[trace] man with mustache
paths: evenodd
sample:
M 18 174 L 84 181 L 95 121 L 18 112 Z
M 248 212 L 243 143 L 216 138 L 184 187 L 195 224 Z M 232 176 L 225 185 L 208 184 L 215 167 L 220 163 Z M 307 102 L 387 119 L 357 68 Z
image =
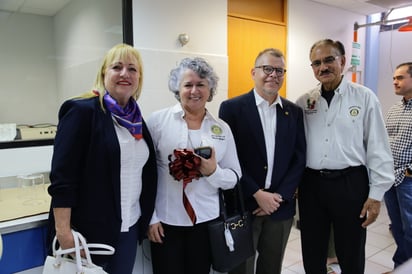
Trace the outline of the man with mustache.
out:
M 346 60 L 344 47 L 341 42 L 328 39 L 317 41 L 310 49 L 311 66 L 316 79 L 320 81 L 320 85 L 298 98 L 297 104 L 303 109 L 307 147 L 307 166 L 299 190 L 299 203 L 300 225 L 303 259 L 306 274 L 327 273 L 326 266 L 328 244 L 331 226 L 333 226 L 336 252 L 342 273 L 363 274 L 365 266 L 366 227 L 376 221 L 384 194 L 394 182 L 393 161 L 379 101 L 374 93 L 366 87 L 349 81 L 342 75 Z
M 258 251 L 255 268 L 255 255 L 229 273 L 234 274 L 280 274 L 285 249 L 292 225 L 296 207 L 295 200 L 295 193 L 305 167 L 306 148 L 302 110 L 292 102 L 280 96 L 278 92 L 283 83 L 286 71 L 284 55 L 279 49 L 267 48 L 258 54 L 251 72 L 251 76 L 254 82 L 254 88 L 246 93 L 223 102 L 220 107 L 219 116 L 229 124 L 233 133 L 242 170 L 241 183 L 247 206 L 254 214 L 253 224 L 255 249 Z

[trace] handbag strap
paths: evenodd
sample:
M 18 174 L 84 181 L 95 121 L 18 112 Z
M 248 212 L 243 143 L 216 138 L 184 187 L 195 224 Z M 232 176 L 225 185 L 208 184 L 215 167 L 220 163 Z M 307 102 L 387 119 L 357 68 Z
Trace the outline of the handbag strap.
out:
M 78 234 L 73 230 L 71 230 L 73 237 L 75 246 L 74 247 L 74 248 L 67 249 L 63 249 L 59 248 L 58 250 L 55 250 L 55 245 L 56 241 L 54 239 L 53 244 L 53 254 L 55 254 L 56 259 L 55 263 L 56 265 L 60 265 L 63 261 L 64 255 L 72 253 L 75 253 L 76 260 L 75 258 L 76 266 L 77 270 L 76 273 L 82 273 L 83 270 L 81 257 L 80 250 L 81 252 L 80 246 L 80 242 Z M 92 264 L 90 254 L 86 248 L 85 249 L 86 259 L 88 264 Z
M 115 248 L 111 246 L 106 244 L 92 243 L 88 243 L 85 245 L 89 250 L 90 254 L 95 255 L 113 255 L 115 251 Z M 56 256 L 57 254 L 62 255 L 73 253 L 76 251 L 75 248 L 63 249 L 56 249 L 57 242 L 57 238 L 55 237 L 53 241 L 53 255 Z M 78 232 L 73 231 L 80 237 L 85 238 Z M 83 244 L 82 246 L 81 244 L 80 249 L 84 249 Z
M 89 249 L 90 254 L 97 255 L 113 255 L 115 251 L 114 247 L 111 246 L 106 244 L 92 243 L 88 243 L 87 246 Z
M 89 250 L 87 247 L 86 241 L 83 236 L 79 233 L 73 230 L 72 230 L 75 240 L 75 247 L 76 251 L 75 253 L 76 257 L 76 261 L 77 269 L 79 273 L 83 273 L 82 259 L 80 250 L 81 252 L 80 246 L 83 246 L 83 248 L 86 258 L 87 265 L 91 265 L 93 264 L 91 258 Z
M 115 250 L 112 246 L 104 244 L 88 243 L 86 241 L 82 234 L 73 230 L 71 230 L 74 240 L 74 244 L 75 244 L 74 248 L 62 249 L 60 248 L 56 250 L 57 238 L 58 237 L 54 237 L 53 244 L 53 254 L 56 258 L 56 263 L 60 263 L 64 255 L 75 253 L 76 259 L 77 271 L 80 272 L 82 271 L 82 262 L 84 262 L 88 265 L 92 265 L 93 263 L 91 259 L 91 254 L 100 255 L 110 255 L 114 254 Z M 82 260 L 81 255 L 81 250 L 85 250 L 84 251 L 86 258 Z M 99 249 L 97 250 L 89 250 L 91 249 Z
M 242 216 L 245 215 L 246 211 L 245 202 L 244 203 L 242 188 L 240 183 L 239 176 L 235 170 L 231 168 L 230 168 L 234 173 L 236 176 L 237 180 L 236 184 L 233 189 L 235 193 L 236 202 L 235 200 L 236 209 L 240 212 Z M 227 216 L 226 203 L 224 197 L 224 192 L 220 187 L 219 189 L 219 198 L 220 216 L 225 222 L 228 217 Z

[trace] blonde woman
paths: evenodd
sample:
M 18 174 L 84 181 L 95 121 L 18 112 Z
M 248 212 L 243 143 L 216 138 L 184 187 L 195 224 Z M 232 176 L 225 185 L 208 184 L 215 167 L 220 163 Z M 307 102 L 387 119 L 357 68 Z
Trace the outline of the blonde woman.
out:
M 115 255 L 109 256 L 93 256 L 93 262 L 102 266 L 109 273 L 113 274 L 117 273 L 122 274 L 132 273 L 137 249 L 137 243 L 144 238 L 153 211 L 156 192 L 157 176 L 154 150 L 152 140 L 136 101 L 141 93 L 143 75 L 141 58 L 137 50 L 128 45 L 118 44 L 108 51 L 98 72 L 94 87 L 90 92 L 64 102 L 59 111 L 59 122 L 54 144 L 54 150 L 50 177 L 51 185 L 48 190 L 52 198 L 50 221 L 50 240 L 56 235 L 60 246 L 64 249 L 74 247 L 71 229 L 79 231 L 89 242 L 109 244 L 116 249 Z

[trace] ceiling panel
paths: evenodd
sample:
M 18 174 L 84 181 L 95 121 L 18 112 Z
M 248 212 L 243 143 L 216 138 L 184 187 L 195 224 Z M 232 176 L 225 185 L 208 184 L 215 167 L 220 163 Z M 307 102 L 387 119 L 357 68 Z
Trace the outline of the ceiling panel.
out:
M 364 15 L 370 15 L 376 13 L 384 12 L 389 10 L 392 8 L 397 8 L 412 5 L 412 0 L 309 0 L 311 1 L 339 8 Z
M 412 5 L 412 1 L 410 0 L 367 0 L 366 2 L 370 4 L 386 8 L 388 9 L 397 8 L 408 6 L 410 6 Z
M 0 0 L 0 10 L 11 12 L 18 12 L 34 14 L 39 15 L 49 16 L 53 16 L 71 0 Z
M 412 5 L 412 0 L 310 0 L 310 1 L 319 3 L 365 15 L 388 11 L 392 8 L 397 8 Z M 53 16 L 71 0 L 0 0 L 0 10 L 7 11 L 29 13 L 49 16 Z

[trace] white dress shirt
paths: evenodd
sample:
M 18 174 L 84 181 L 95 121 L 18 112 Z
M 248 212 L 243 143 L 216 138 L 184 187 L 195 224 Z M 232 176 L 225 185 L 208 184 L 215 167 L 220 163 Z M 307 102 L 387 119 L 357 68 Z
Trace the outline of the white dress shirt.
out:
M 278 95 L 276 99 L 270 106 L 268 101 L 267 101 L 262 97 L 254 90 L 256 104 L 259 114 L 263 129 L 266 149 L 267 159 L 268 168 L 265 183 L 265 187 L 266 189 L 270 188 L 273 170 L 274 161 L 275 153 L 275 147 L 277 120 L 277 110 L 276 105 L 279 104 L 282 108 L 282 103 Z
M 366 87 L 350 82 L 343 78 L 341 83 L 336 90 L 329 107 L 326 101 L 321 95 L 321 85 L 298 98 L 297 103 L 304 111 L 304 120 L 307 143 L 307 167 L 314 169 L 341 169 L 351 166 L 365 165 L 368 169 L 370 184 L 369 197 L 378 200 L 382 200 L 384 193 L 390 188 L 394 181 L 393 166 L 393 161 L 379 101 L 374 93 Z
M 192 148 L 192 146 L 209 146 L 214 147 L 217 164 L 217 168 L 215 172 L 209 176 L 200 178 L 194 180 L 186 186 L 185 192 L 195 212 L 197 223 L 208 221 L 218 217 L 219 211 L 218 188 L 227 189 L 232 188 L 236 183 L 236 175 L 228 168 L 233 168 L 240 177 L 241 171 L 234 140 L 232 133 L 229 127 L 223 120 L 214 118 L 207 110 L 202 123 L 200 131 L 192 132 L 196 140 L 189 141 L 189 130 L 186 122 L 183 118 L 184 112 L 180 104 L 176 104 L 175 106 L 157 111 L 151 114 L 147 120 L 147 124 L 153 140 L 157 156 L 158 174 L 158 188 L 156 200 L 155 210 L 150 224 L 161 222 L 171 225 L 182 226 L 191 226 L 193 225 L 183 205 L 183 198 L 182 193 L 183 185 L 182 181 L 177 181 L 169 174 L 169 161 L 168 156 L 173 153 L 174 149 Z M 196 134 L 202 137 L 195 137 Z

